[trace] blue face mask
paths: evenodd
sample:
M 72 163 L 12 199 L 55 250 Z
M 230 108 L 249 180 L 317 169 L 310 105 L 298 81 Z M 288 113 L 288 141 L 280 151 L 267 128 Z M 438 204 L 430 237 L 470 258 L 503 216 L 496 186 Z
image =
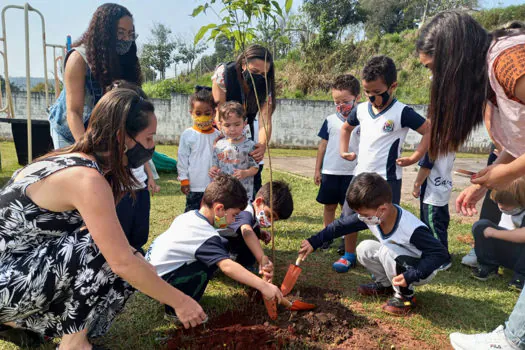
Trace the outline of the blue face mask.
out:
M 118 55 L 125 55 L 130 49 L 133 43 L 133 40 L 123 40 L 117 39 L 116 44 L 116 51 Z

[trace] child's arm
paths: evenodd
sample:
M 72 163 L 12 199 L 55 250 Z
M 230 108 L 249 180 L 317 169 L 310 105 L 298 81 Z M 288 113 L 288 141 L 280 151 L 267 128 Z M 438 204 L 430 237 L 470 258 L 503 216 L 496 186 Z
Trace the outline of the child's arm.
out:
M 328 140 L 322 139 L 319 143 L 316 161 L 315 170 L 314 181 L 315 185 L 320 185 L 321 181 L 321 170 L 323 162 L 324 157 L 326 152 L 327 144 Z
M 281 302 L 282 294 L 278 287 L 270 283 L 264 281 L 260 278 L 250 272 L 243 267 L 239 264 L 230 259 L 225 259 L 218 262 L 217 264 L 221 271 L 229 277 L 241 283 L 256 289 L 260 291 L 266 299 L 270 300 L 271 299 L 277 298 L 278 302 Z
M 396 160 L 396 163 L 400 166 L 405 167 L 413 164 L 420 160 L 425 154 L 428 150 L 430 142 L 430 122 L 427 118 L 420 127 L 414 130 L 423 136 L 418 146 L 414 152 L 408 157 L 401 157 Z
M 191 145 L 188 138 L 189 134 L 183 131 L 179 144 L 177 166 L 178 178 L 180 182 L 181 186 L 181 192 L 186 195 L 190 192 L 190 185 L 189 172 L 188 170 L 190 165 L 189 160 L 191 153 Z
M 354 152 L 348 153 L 349 147 L 349 143 L 352 131 L 357 126 L 359 122 L 355 125 L 354 119 L 351 120 L 352 114 L 354 113 L 355 109 L 354 109 L 348 118 L 347 122 L 343 123 L 340 133 L 340 154 L 342 158 L 352 161 L 356 159 L 356 155 Z M 352 122 L 354 124 L 349 124 Z
M 250 167 L 249 169 L 245 169 L 245 170 L 238 169 L 234 170 L 233 176 L 239 179 L 242 179 L 255 176 L 256 175 L 258 171 L 258 167 Z
M 218 152 L 217 148 L 214 148 L 213 151 L 212 163 L 212 167 L 209 170 L 209 177 L 213 179 L 220 173 L 219 162 L 218 156 L 217 152 Z
M 428 177 L 430 175 L 431 169 L 421 166 L 416 177 L 416 179 L 414 183 L 413 190 L 412 195 L 413 193 L 414 198 L 419 198 L 419 197 L 421 193 L 421 187 L 424 182 Z
M 262 271 L 262 267 L 268 265 L 269 259 L 265 255 L 259 240 L 251 225 L 245 224 L 240 227 L 242 234 L 243 238 L 247 246 L 256 259 L 259 265 L 259 270 Z M 273 277 L 273 263 L 270 270 L 265 276 L 265 281 L 271 281 Z
M 148 190 L 152 193 L 150 194 L 154 195 L 154 193 L 158 193 L 160 190 L 160 186 L 157 185 L 155 181 L 153 173 L 150 165 L 148 161 L 144 164 L 144 168 L 148 177 Z
M 487 227 L 484 231 L 484 236 L 487 238 L 493 238 L 511 242 L 518 243 L 525 243 L 525 228 L 520 228 L 512 230 L 499 230 L 491 227 Z

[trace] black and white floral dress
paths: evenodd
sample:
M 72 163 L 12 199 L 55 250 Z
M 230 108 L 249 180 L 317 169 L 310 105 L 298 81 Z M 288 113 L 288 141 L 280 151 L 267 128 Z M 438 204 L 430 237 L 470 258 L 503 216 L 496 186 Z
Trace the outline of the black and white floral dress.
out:
M 100 170 L 94 161 L 76 156 L 66 155 L 48 158 L 34 163 L 23 169 L 22 179 L 14 180 L 20 171 L 16 172 L 6 186 L 0 190 L 0 323 L 15 322 L 20 326 L 51 337 L 59 337 L 88 328 L 90 337 L 101 336 L 107 331 L 113 319 L 123 308 L 127 299 L 133 292 L 133 288 L 113 272 L 95 244 L 78 211 L 54 212 L 38 207 L 26 194 L 26 187 L 66 167 L 81 166 Z

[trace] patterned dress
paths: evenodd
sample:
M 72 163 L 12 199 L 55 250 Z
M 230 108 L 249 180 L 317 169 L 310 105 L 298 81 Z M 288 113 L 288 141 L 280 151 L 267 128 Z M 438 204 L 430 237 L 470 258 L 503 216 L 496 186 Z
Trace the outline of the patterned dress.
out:
M 34 163 L 23 169 L 24 177 L 13 182 L 20 170 L 16 172 L 4 188 L 0 190 L 0 323 L 16 322 L 18 326 L 52 337 L 59 337 L 88 328 L 89 337 L 101 336 L 107 331 L 113 319 L 123 308 L 127 299 L 133 292 L 133 288 L 113 272 L 91 237 L 78 211 L 53 212 L 37 206 L 26 194 L 27 187 L 62 169 L 75 166 L 81 166 L 100 170 L 95 162 L 76 156 L 67 155 L 48 158 Z

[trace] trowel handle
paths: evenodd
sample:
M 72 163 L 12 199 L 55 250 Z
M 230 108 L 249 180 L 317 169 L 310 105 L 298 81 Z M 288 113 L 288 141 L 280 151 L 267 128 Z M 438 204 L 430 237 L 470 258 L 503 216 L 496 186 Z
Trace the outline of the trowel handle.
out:
M 301 253 L 296 260 L 295 265 L 299 266 L 302 261 L 303 257 L 303 256 Z
M 283 297 L 281 300 L 280 304 L 286 307 L 286 308 L 290 308 L 292 307 L 292 303 L 287 299 Z

